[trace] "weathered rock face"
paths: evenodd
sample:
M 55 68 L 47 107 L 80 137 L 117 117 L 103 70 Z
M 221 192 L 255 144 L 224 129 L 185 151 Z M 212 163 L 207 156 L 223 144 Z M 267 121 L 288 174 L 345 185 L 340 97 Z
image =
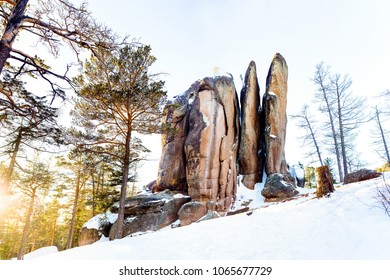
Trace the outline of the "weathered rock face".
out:
M 265 183 L 264 187 L 261 193 L 268 201 L 278 201 L 289 198 L 295 196 L 299 193 L 292 182 L 293 178 L 285 174 L 273 173 L 268 176 Z
M 78 246 L 82 246 L 91 244 L 96 242 L 97 241 L 101 238 L 101 233 L 100 235 L 97 229 L 93 229 L 83 228 L 80 231 L 80 232 L 78 240 Z
M 185 226 L 197 221 L 206 215 L 208 211 L 207 206 L 205 202 L 193 201 L 192 201 L 183 205 L 180 209 L 178 213 L 178 216 L 180 220 L 180 226 Z
M 267 175 L 275 173 L 280 173 L 284 174 L 288 173 L 284 150 L 285 146 L 287 118 L 286 110 L 287 104 L 287 90 L 288 68 L 285 60 L 278 52 L 274 57 L 268 73 L 266 87 L 266 93 L 264 94 L 263 101 L 264 132 L 265 145 L 266 149 L 266 171 Z
M 347 174 L 344 179 L 344 184 L 355 183 L 353 182 L 358 182 L 375 178 L 379 177 L 383 174 L 373 170 L 366 169 L 363 169 Z
M 93 243 L 99 240 L 103 236 L 108 237 L 111 227 L 117 219 L 117 214 L 112 213 L 108 212 L 106 213 L 100 214 L 91 218 L 88 222 L 84 224 L 80 231 L 78 239 L 78 246 L 88 245 Z
M 190 201 L 190 197 L 179 193 L 174 193 L 168 190 L 165 191 L 146 195 L 137 195 L 125 201 L 125 224 L 123 230 L 123 237 L 138 232 L 155 231 L 169 225 L 178 219 L 178 213 L 182 205 Z M 116 231 L 116 222 L 111 228 L 109 235 L 110 239 L 114 239 Z M 118 212 L 118 205 L 111 206 L 111 212 L 115 213 Z
M 261 137 L 260 108 L 260 96 L 256 70 L 256 64 L 252 60 L 247 70 L 245 77 L 244 86 L 241 92 L 240 100 L 241 106 L 241 128 L 238 158 L 239 168 L 239 173 L 243 175 L 242 183 L 249 189 L 254 189 L 255 184 L 262 181 L 263 166 L 264 158 L 263 144 Z
M 187 133 L 187 122 L 188 112 L 187 108 L 188 104 L 188 98 L 184 96 L 175 99 L 175 102 L 167 105 L 164 108 L 162 121 L 164 132 L 162 135 L 162 154 L 160 160 L 158 174 L 154 191 L 159 191 L 167 189 L 186 192 L 187 190 L 185 164 L 184 145 Z
M 209 210 L 225 211 L 229 208 L 235 196 L 236 190 L 237 171 L 236 166 L 238 145 L 239 127 L 239 121 L 238 117 L 239 111 L 237 96 L 234 84 L 232 79 L 227 77 L 217 77 L 215 78 L 205 78 L 199 82 L 199 89 L 195 96 L 189 116 L 189 129 L 185 144 L 186 166 L 186 176 L 188 187 L 188 194 L 195 200 L 208 202 L 208 206 Z

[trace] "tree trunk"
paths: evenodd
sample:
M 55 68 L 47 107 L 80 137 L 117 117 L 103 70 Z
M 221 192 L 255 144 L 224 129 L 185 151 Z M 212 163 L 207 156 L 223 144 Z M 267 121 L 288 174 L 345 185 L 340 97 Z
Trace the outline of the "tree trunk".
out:
M 81 173 L 82 172 L 78 171 L 76 182 L 76 187 L 74 200 L 73 207 L 71 222 L 69 230 L 69 232 L 66 247 L 66 249 L 68 249 L 72 248 L 73 239 L 75 222 L 76 218 L 80 190 L 81 180 Z
M 314 132 L 313 131 L 309 121 L 307 117 L 306 118 L 306 119 L 310 132 L 312 139 L 316 149 L 317 155 L 319 159 L 320 165 L 323 166 L 323 164 L 322 160 L 321 155 L 318 144 L 317 143 Z
M 125 153 L 123 163 L 123 171 L 122 182 L 120 198 L 119 204 L 117 224 L 117 229 L 115 237 L 115 239 L 119 239 L 123 237 L 124 214 L 125 203 L 127 187 L 128 176 L 129 172 L 130 160 L 130 149 L 131 133 L 131 129 L 128 129 L 126 137 L 126 142 Z
M 325 78 L 327 74 L 321 74 L 320 70 L 322 69 L 318 68 L 317 69 L 318 80 L 317 83 L 320 87 L 322 92 L 322 95 L 326 104 L 326 110 L 328 114 L 332 133 L 333 143 L 335 150 L 337 164 L 339 175 L 339 179 L 341 183 L 343 180 L 343 174 L 341 164 L 339 146 L 337 139 L 336 131 L 330 103 L 328 99 L 328 96 L 327 89 L 324 83 L 324 78 Z
M 4 32 L 0 41 L 0 73 L 2 72 L 4 67 L 7 60 L 10 56 L 10 53 L 12 49 L 12 45 L 14 42 L 19 31 L 20 27 L 23 23 L 25 15 L 25 11 L 29 0 L 18 0 L 20 1 L 15 1 L 16 3 L 15 7 L 11 12 L 9 19 L 5 27 Z
M 4 179 L 4 183 L 2 187 L 1 193 L 8 194 L 10 193 L 10 186 L 14 169 L 15 168 L 16 160 L 16 159 L 20 146 L 23 135 L 23 129 L 21 126 L 19 129 L 18 135 L 15 141 L 15 145 L 14 150 L 13 150 L 11 159 L 10 164 L 8 168 Z
M 328 112 L 331 126 L 333 141 L 334 146 L 336 155 L 337 167 L 338 165 L 339 178 L 340 182 L 343 182 L 343 173 L 341 165 L 340 153 L 339 148 L 339 144 L 338 144 L 336 131 L 332 114 L 330 107 L 327 105 L 328 107 Z M 327 104 L 328 104 L 328 100 L 327 102 L 326 100 Z
M 390 156 L 387 143 L 386 140 L 380 119 L 379 112 L 377 108 L 376 109 L 376 122 L 377 120 L 378 127 L 380 131 L 383 144 L 385 153 L 386 155 L 387 162 L 389 162 L 390 164 Z
M 329 194 L 335 190 L 333 184 L 332 177 L 328 166 L 322 166 L 316 168 L 317 182 L 317 189 L 316 194 L 318 198 L 329 195 Z
M 23 260 L 23 259 L 25 248 L 27 241 L 28 233 L 30 225 L 32 213 L 33 213 L 34 205 L 36 194 L 36 189 L 33 189 L 33 190 L 29 206 L 28 213 L 26 219 L 25 226 L 24 226 L 22 239 L 19 251 L 17 257 L 18 260 Z
M 59 207 L 57 207 L 55 213 L 55 219 L 54 219 L 52 231 L 50 241 L 49 246 L 53 246 L 54 245 L 55 235 L 57 228 L 57 223 L 58 217 Z
M 95 181 L 95 177 L 92 173 L 91 177 L 92 175 L 92 216 L 93 218 L 96 214 L 96 194 L 97 196 L 96 185 L 97 185 Z
M 338 112 L 339 129 L 340 135 L 340 139 L 341 153 L 343 164 L 343 168 L 344 178 L 348 173 L 348 167 L 345 143 L 343 120 L 343 119 L 341 107 L 341 102 L 340 97 L 341 93 L 339 89 L 338 79 L 337 81 L 336 79 L 336 88 Z

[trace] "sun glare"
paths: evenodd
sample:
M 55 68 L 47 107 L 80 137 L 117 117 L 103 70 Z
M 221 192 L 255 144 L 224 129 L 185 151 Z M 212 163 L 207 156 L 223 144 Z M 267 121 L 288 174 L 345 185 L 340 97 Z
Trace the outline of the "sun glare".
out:
M 7 207 L 7 205 L 9 200 L 9 196 L 4 194 L 1 191 L 0 194 L 0 222 L 2 219 L 4 214 L 5 214 Z M 0 188 L 1 189 L 3 189 L 1 185 Z

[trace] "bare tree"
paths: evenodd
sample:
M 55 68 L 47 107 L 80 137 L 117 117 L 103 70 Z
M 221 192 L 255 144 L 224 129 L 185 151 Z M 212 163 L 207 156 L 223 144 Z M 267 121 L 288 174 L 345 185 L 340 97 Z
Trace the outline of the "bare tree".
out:
M 327 124 L 329 127 L 331 132 L 328 136 L 332 139 L 332 143 L 336 157 L 337 164 L 340 182 L 343 180 L 343 175 L 341 165 L 341 158 L 339 148 L 339 143 L 337 135 L 336 125 L 336 121 L 334 119 L 333 109 L 334 105 L 334 101 L 331 97 L 332 92 L 332 88 L 329 79 L 330 75 L 330 71 L 329 67 L 325 67 L 324 63 L 322 62 L 316 65 L 316 69 L 314 75 L 312 79 L 314 83 L 317 87 L 317 90 L 315 95 L 316 99 L 320 102 L 319 108 L 321 112 L 327 114 L 328 118 L 329 118 Z
M 333 110 L 333 114 L 336 116 L 339 133 L 339 138 L 344 177 L 349 173 L 348 163 L 349 159 L 347 151 L 348 147 L 353 150 L 354 145 L 353 145 L 355 137 L 354 132 L 359 128 L 362 123 L 366 122 L 366 117 L 364 113 L 364 105 L 366 101 L 365 98 L 356 96 L 351 93 L 350 88 L 352 81 L 347 75 L 342 77 L 339 73 L 334 75 L 330 76 L 330 81 L 333 88 L 332 93 L 333 97 L 336 101 Z
M 378 106 L 377 105 L 374 109 L 374 117 L 373 119 L 375 123 L 374 139 L 374 143 L 373 144 L 378 147 L 377 152 L 381 158 L 385 159 L 386 161 L 390 163 L 390 156 L 388 142 L 389 135 L 389 131 L 384 128 L 383 123 L 385 120 L 383 111 L 378 108 Z
M 350 90 L 352 83 L 351 79 L 346 75 L 342 76 L 339 74 L 331 74 L 329 67 L 325 67 L 322 62 L 316 66 L 315 74 L 313 80 L 318 87 L 316 94 L 316 100 L 320 102 L 320 110 L 327 115 L 328 119 L 326 125 L 329 129 L 325 136 L 332 141 L 332 149 L 336 156 L 337 163 L 340 181 L 342 182 L 345 175 L 349 173 L 349 166 L 351 166 L 352 160 L 351 156 L 356 154 L 354 151 L 354 140 L 356 137 L 356 132 L 362 123 L 367 121 L 364 111 L 365 98 L 353 95 Z
M 307 133 L 302 137 L 304 142 L 303 143 L 305 146 L 308 141 L 310 143 L 312 148 L 308 155 L 308 156 L 312 157 L 316 155 L 321 166 L 325 165 L 323 163 L 317 138 L 318 136 L 317 131 L 314 126 L 314 122 L 311 115 L 309 115 L 308 110 L 308 105 L 305 104 L 302 109 L 300 113 L 296 115 L 291 115 L 291 118 L 298 120 L 298 127 L 304 129 Z
M 0 33 L 2 33 L 0 41 L 0 74 L 11 61 L 16 62 L 17 67 L 13 69 L 16 76 L 24 73 L 28 73 L 36 76 L 50 83 L 55 97 L 64 93 L 58 90 L 59 86 L 52 78 L 56 78 L 70 82 L 72 81 L 67 77 L 68 68 L 61 74 L 55 72 L 47 65 L 35 54 L 27 53 L 27 50 L 14 49 L 14 43 L 19 36 L 29 33 L 36 37 L 38 41 L 43 43 L 54 56 L 58 56 L 61 47 L 63 43 L 68 44 L 78 57 L 81 51 L 86 49 L 94 52 L 97 47 L 109 48 L 114 44 L 118 38 L 112 33 L 110 29 L 96 21 L 88 10 L 86 2 L 77 7 L 67 0 L 22 0 L 14 1 L 11 0 L 7 1 L 0 1 L 0 16 L 3 20 L 3 28 L 0 27 Z

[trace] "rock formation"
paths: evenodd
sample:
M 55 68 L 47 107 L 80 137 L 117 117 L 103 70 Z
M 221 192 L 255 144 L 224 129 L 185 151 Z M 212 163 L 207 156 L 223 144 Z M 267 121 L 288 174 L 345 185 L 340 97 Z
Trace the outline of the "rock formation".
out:
M 240 97 L 242 113 L 240 116 L 237 96 L 232 78 L 226 77 L 205 78 L 194 83 L 187 92 L 165 108 L 163 122 L 166 131 L 162 139 L 163 149 L 157 181 L 156 190 L 173 189 L 183 191 L 187 190 L 192 200 L 206 202 L 207 210 L 227 212 L 235 198 L 237 183 L 237 164 L 245 186 L 250 189 L 254 189 L 255 184 L 262 181 L 263 171 L 268 175 L 275 174 L 280 174 L 286 184 L 295 189 L 296 182 L 289 172 L 285 157 L 285 148 L 287 117 L 286 111 L 287 103 L 287 87 L 288 71 L 286 61 L 278 52 L 273 59 L 268 73 L 265 92 L 261 109 L 259 90 L 255 63 L 251 61 L 246 73 L 244 86 Z M 265 184 L 264 194 L 272 193 L 267 188 L 274 190 L 277 186 L 272 185 L 275 180 L 268 180 Z M 286 191 L 285 195 L 277 195 L 281 197 L 297 194 L 282 187 L 281 192 Z
M 199 89 L 195 96 L 189 115 L 189 129 L 185 144 L 186 166 L 186 176 L 188 187 L 188 194 L 195 200 L 208 202 L 208 208 L 212 210 L 223 211 L 227 211 L 235 197 L 237 182 L 237 173 L 236 166 L 238 145 L 239 129 L 239 121 L 238 117 L 239 111 L 237 96 L 234 84 L 232 79 L 227 77 L 217 77 L 215 78 L 205 78 L 199 82 Z
M 262 118 L 264 130 L 263 134 L 265 145 L 265 170 L 267 175 L 267 179 L 264 188 L 261 193 L 266 199 L 275 201 L 284 199 L 299 194 L 295 188 L 296 182 L 289 172 L 287 163 L 285 157 L 285 143 L 286 137 L 287 115 L 286 111 L 287 105 L 287 91 L 288 69 L 285 59 L 278 53 L 273 58 L 267 77 L 266 86 L 266 91 L 263 97 L 263 103 Z
M 188 110 L 187 112 L 188 100 L 186 97 L 177 97 L 174 102 L 166 105 L 163 111 L 162 123 L 164 132 L 162 135 L 162 154 L 160 160 L 158 174 L 154 191 L 164 190 L 166 189 L 182 191 L 186 192 L 187 190 L 184 149 L 184 145 L 187 133 L 187 126 Z
M 263 112 L 265 125 L 264 134 L 266 153 L 266 170 L 267 175 L 277 173 L 286 174 L 288 171 L 285 156 L 285 146 L 287 117 L 286 111 L 287 103 L 287 88 L 288 68 L 285 60 L 278 52 L 274 57 L 269 70 L 266 85 L 266 92 L 263 98 Z
M 126 200 L 125 205 L 125 213 L 124 211 L 125 219 L 125 224 L 123 230 L 123 237 L 138 232 L 154 231 L 169 225 L 177 220 L 179 209 L 186 203 L 190 201 L 190 197 L 188 196 L 166 190 L 164 191 L 152 194 L 137 195 Z M 109 233 L 110 239 L 114 239 L 116 231 L 116 222 L 111 228 Z M 118 204 L 112 206 L 110 210 L 114 213 L 118 212 Z
M 239 173 L 243 175 L 242 183 L 249 189 L 254 189 L 255 184 L 262 181 L 264 156 L 263 145 L 261 138 L 261 134 L 262 130 L 261 126 L 260 113 L 261 108 L 259 87 L 256 70 L 256 65 L 254 61 L 251 61 L 247 70 L 245 77 L 244 85 L 241 91 L 240 101 L 241 105 L 241 124 L 239 150 L 238 158 L 239 168 Z

